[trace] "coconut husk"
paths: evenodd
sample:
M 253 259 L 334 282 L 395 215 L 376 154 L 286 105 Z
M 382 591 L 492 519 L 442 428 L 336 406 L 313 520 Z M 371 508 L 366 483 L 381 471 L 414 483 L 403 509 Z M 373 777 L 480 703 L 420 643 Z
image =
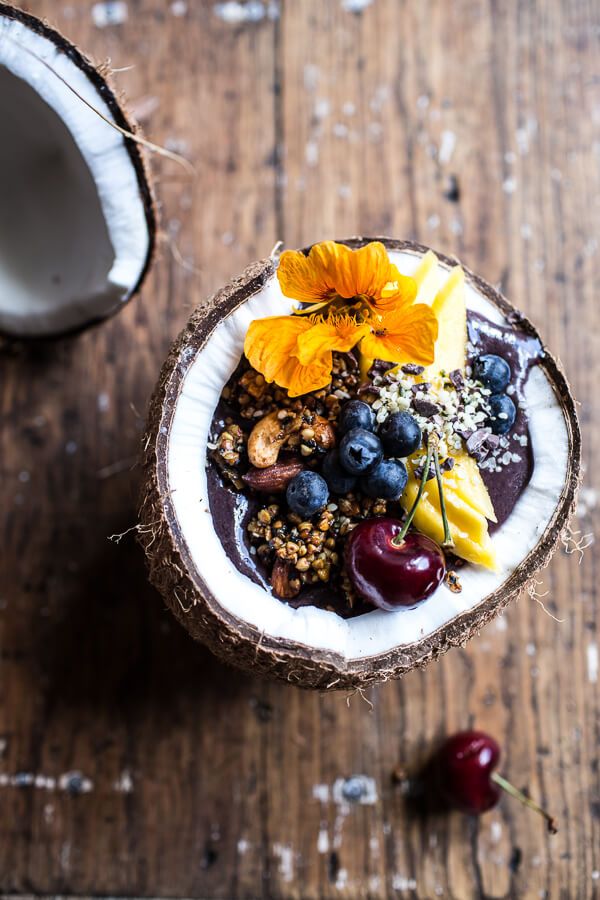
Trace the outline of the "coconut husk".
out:
M 573 396 L 559 362 L 544 348 L 541 362 L 565 417 L 569 434 L 569 464 L 564 488 L 551 521 L 538 543 L 499 589 L 484 598 L 475 608 L 457 616 L 416 643 L 364 659 L 348 661 L 340 655 L 272 637 L 227 612 L 208 589 L 187 550 L 168 491 L 167 452 L 169 433 L 175 406 L 185 376 L 197 352 L 207 343 L 216 325 L 261 288 L 275 271 L 271 259 L 251 264 L 242 275 L 220 290 L 196 310 L 171 348 L 151 401 L 142 462 L 144 478 L 138 534 L 147 556 L 150 578 L 173 613 L 194 638 L 202 642 L 223 660 L 241 668 L 305 688 L 324 690 L 349 690 L 397 678 L 412 670 L 426 665 L 452 647 L 463 646 L 514 599 L 531 588 L 538 573 L 549 563 L 574 512 L 581 473 L 581 438 Z M 539 339 L 534 325 L 494 288 L 463 266 L 467 280 L 514 324 Z M 426 252 L 429 248 L 413 242 L 357 237 L 342 242 L 356 249 L 372 240 L 381 240 L 389 250 Z M 459 261 L 438 253 L 438 259 L 449 266 Z
M 50 41 L 63 53 L 85 74 L 109 109 L 117 126 L 135 135 L 142 133 L 135 120 L 127 110 L 123 97 L 118 94 L 106 65 L 97 66 L 60 32 L 35 16 L 0 0 L 0 17 L 18 21 L 36 34 Z M 124 142 L 132 165 L 135 171 L 140 195 L 143 203 L 149 239 L 148 252 L 141 272 L 136 284 L 132 287 L 127 302 L 139 292 L 153 261 L 156 250 L 158 217 L 147 155 L 142 146 L 131 138 L 124 137 Z M 76 334 L 112 316 L 126 304 L 122 303 L 107 313 L 74 328 L 38 337 L 26 337 L 27 342 Z M 6 334 L 2 336 L 10 341 L 21 340 L 18 335 Z

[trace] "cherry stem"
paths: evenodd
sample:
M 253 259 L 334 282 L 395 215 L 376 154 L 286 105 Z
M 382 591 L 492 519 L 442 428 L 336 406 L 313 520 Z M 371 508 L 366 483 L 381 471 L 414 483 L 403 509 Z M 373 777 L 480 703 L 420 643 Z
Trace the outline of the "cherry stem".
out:
M 408 514 L 400 532 L 392 539 L 391 543 L 397 547 L 401 546 L 414 517 L 423 494 L 428 478 L 432 456 L 432 449 L 431 444 L 428 440 L 427 445 L 427 453 L 422 476 L 418 491 L 413 504 Z
M 548 831 L 552 834 L 556 834 L 558 830 L 556 820 L 529 797 L 509 782 L 500 774 L 493 772 L 490 777 L 500 788 L 526 806 L 538 813 L 546 820 Z
M 434 435 L 433 448 L 434 464 L 440 502 L 440 508 L 444 531 L 444 539 L 442 545 L 443 549 L 454 549 L 454 543 L 451 534 L 446 509 L 442 475 L 439 458 L 438 444 L 437 435 Z

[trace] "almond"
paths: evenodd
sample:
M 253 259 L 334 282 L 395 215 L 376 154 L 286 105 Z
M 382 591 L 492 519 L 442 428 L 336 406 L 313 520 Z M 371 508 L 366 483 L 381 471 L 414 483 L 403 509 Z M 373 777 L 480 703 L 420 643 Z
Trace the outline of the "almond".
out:
M 304 468 L 302 462 L 298 460 L 293 460 L 288 462 L 280 462 L 265 468 L 260 468 L 252 467 L 242 478 L 243 482 L 249 487 L 258 492 L 273 493 L 284 492 L 290 481 Z
M 335 445 L 336 441 L 335 432 L 331 424 L 324 418 L 320 416 L 315 416 L 312 424 L 312 428 L 314 432 L 314 439 L 319 447 L 323 449 L 330 449 Z
M 271 585 L 276 596 L 282 599 L 291 599 L 299 594 L 301 587 L 301 583 L 299 578 L 290 579 L 290 575 L 291 567 L 289 563 L 278 558 L 275 562 L 271 576 Z
M 293 432 L 299 430 L 302 424 L 301 418 L 293 413 L 283 410 L 271 412 L 260 420 L 254 427 L 248 439 L 247 450 L 250 463 L 255 467 L 261 469 L 274 465 L 277 461 L 281 448 Z

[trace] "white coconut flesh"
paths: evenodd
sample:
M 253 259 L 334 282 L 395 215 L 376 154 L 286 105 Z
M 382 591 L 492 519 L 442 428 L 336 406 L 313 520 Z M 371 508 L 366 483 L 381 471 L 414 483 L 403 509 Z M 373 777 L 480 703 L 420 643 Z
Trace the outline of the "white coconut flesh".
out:
M 252 319 L 289 312 L 294 304 L 282 295 L 274 275 L 261 290 L 217 325 L 203 349 L 197 352 L 186 373 L 174 411 L 168 445 L 168 491 L 189 554 L 208 589 L 226 611 L 274 638 L 341 655 L 349 663 L 421 641 L 457 617 L 477 607 L 491 593 L 497 591 L 537 545 L 549 525 L 566 484 L 570 436 L 564 415 L 542 366 L 534 366 L 526 383 L 525 395 L 534 463 L 531 479 L 506 522 L 493 535 L 500 567 L 496 573 L 469 564 L 459 572 L 463 591 L 455 594 L 442 584 L 430 598 L 415 609 L 390 613 L 377 610 L 346 620 L 332 612 L 314 607 L 293 609 L 241 574 L 227 556 L 214 529 L 208 501 L 206 468 L 208 435 L 214 411 L 224 386 L 239 362 L 247 329 Z M 498 324 L 507 324 L 498 309 L 469 283 L 466 288 L 467 307 Z M 404 274 L 413 274 L 421 257 L 414 252 L 389 252 L 390 258 Z M 449 270 L 440 264 L 442 279 Z M 183 368 L 191 362 L 189 358 L 181 360 Z
M 100 118 L 39 60 L 43 60 L 84 98 L 110 120 L 114 117 L 87 74 L 48 38 L 36 33 L 23 22 L 0 15 L 0 309 L 0 330 L 10 334 L 33 337 L 72 330 L 113 313 L 135 290 L 146 264 L 151 240 L 138 178 L 121 134 Z

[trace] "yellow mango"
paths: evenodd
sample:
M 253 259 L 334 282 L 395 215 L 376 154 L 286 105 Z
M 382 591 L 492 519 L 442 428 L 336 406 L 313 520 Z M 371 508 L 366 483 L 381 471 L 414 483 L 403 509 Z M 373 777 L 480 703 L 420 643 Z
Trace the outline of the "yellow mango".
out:
M 495 549 L 489 536 L 486 519 L 471 508 L 470 525 L 479 519 L 476 529 L 477 536 L 468 530 L 464 530 L 457 522 L 455 509 L 449 510 L 454 498 L 451 491 L 444 492 L 451 533 L 455 546 L 454 551 L 456 555 L 469 562 L 494 570 L 497 565 Z M 440 544 L 443 542 L 444 534 L 442 519 L 439 507 L 439 496 L 437 492 L 437 485 L 431 490 L 432 481 L 428 486 L 421 499 L 413 520 L 414 527 Z M 419 485 L 416 479 L 411 474 L 402 498 L 402 502 L 406 509 L 410 508 L 415 499 Z
M 451 271 L 445 282 L 436 295 L 431 307 L 438 317 L 439 333 L 435 348 L 435 359 L 433 364 L 427 368 L 425 378 L 436 375 L 442 370 L 449 372 L 455 369 L 464 369 L 466 358 L 467 331 L 466 326 L 466 308 L 464 282 L 464 272 L 460 266 L 456 266 Z
M 431 305 L 437 295 L 440 279 L 440 275 L 437 258 L 434 252 L 429 250 L 422 258 L 415 272 L 412 276 L 417 284 L 418 290 L 415 302 Z
M 444 479 L 452 477 L 454 483 L 452 487 L 462 498 L 487 519 L 495 523 L 497 519 L 492 503 L 476 462 L 464 449 L 452 452 L 456 464 L 451 472 L 444 475 Z

